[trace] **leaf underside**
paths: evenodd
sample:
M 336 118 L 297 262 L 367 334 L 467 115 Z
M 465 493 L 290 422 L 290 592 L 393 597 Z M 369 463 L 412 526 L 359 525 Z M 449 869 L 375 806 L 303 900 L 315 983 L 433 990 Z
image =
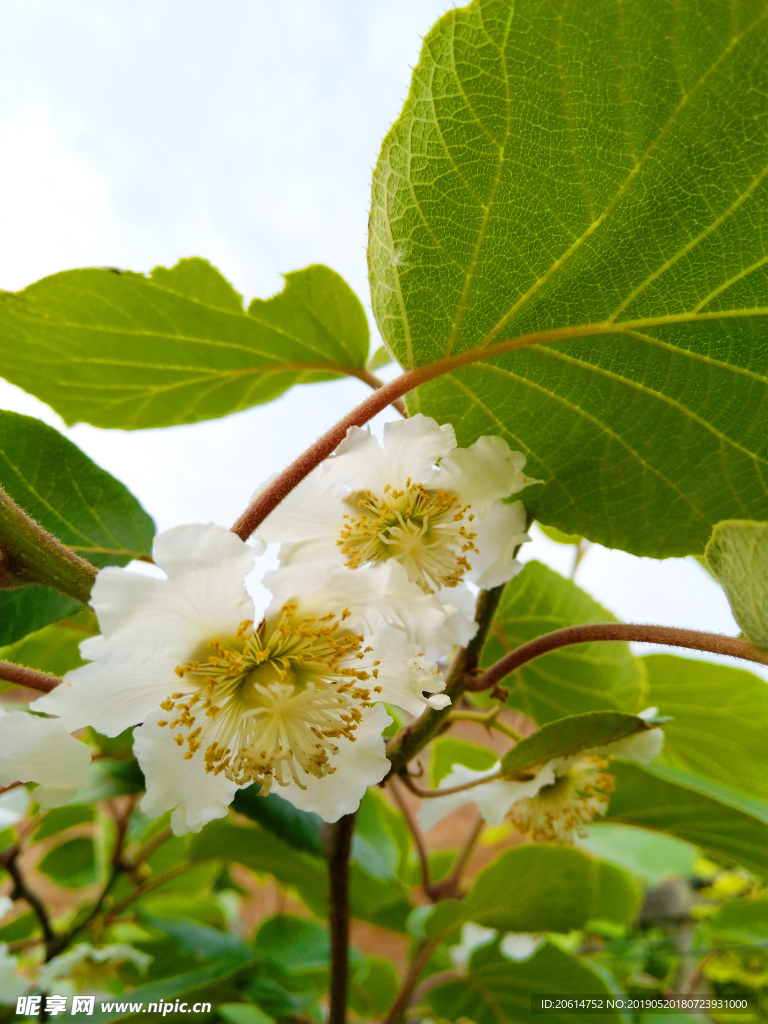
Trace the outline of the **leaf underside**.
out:
M 725 518 L 763 518 L 766 499 L 765 278 L 765 137 L 766 7 L 748 0 L 725 4 L 662 0 L 652 4 L 585 4 L 571 0 L 481 0 L 446 14 L 427 36 L 404 110 L 385 140 L 374 175 L 369 254 L 373 308 L 382 336 L 403 366 L 417 366 L 482 345 L 561 328 L 573 339 L 510 352 L 434 379 L 409 397 L 409 408 L 453 423 L 463 446 L 484 434 L 499 434 L 528 457 L 527 470 L 546 483 L 525 503 L 541 521 L 613 547 L 656 557 L 702 552 L 714 523 Z

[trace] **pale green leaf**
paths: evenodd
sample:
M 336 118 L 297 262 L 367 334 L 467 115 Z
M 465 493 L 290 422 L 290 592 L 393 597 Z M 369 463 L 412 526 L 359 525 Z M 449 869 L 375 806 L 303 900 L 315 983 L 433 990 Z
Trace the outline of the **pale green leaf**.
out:
M 715 523 L 725 518 L 762 518 L 766 504 L 765 357 L 766 72 L 768 61 L 765 4 L 744 0 L 729 3 L 550 0 L 477 0 L 445 14 L 427 35 L 402 114 L 385 139 L 374 175 L 368 256 L 373 308 L 382 337 L 404 367 L 421 366 L 445 356 L 464 360 L 408 397 L 409 408 L 454 424 L 463 446 L 486 434 L 499 434 L 528 457 L 526 471 L 545 483 L 523 499 L 538 520 L 611 547 L 657 557 L 702 552 Z
M 670 764 L 711 779 L 738 791 L 768 800 L 768 772 L 766 768 L 766 738 L 768 734 L 768 683 L 752 673 L 739 668 L 669 655 L 653 655 L 643 659 L 648 677 L 647 703 L 659 707 L 659 713 L 673 717 L 664 727 L 665 741 L 664 749 L 653 765 Z
M 636 716 L 616 712 L 596 711 L 557 720 L 548 724 L 519 742 L 506 753 L 501 762 L 501 771 L 507 775 L 515 777 L 524 775 L 536 766 L 557 757 L 567 757 L 588 749 L 602 749 L 606 746 L 648 729 L 649 725 L 642 719 Z
M 692 872 L 694 863 L 699 855 L 699 848 L 671 836 L 627 825 L 597 823 L 587 827 L 588 838 L 576 840 L 578 846 L 598 857 L 636 875 L 652 886 L 670 876 L 689 876 Z
M 388 351 L 385 346 L 380 346 L 371 357 L 368 362 L 367 367 L 370 371 L 374 372 L 383 367 L 390 364 L 393 360 L 391 355 Z
M 425 1000 L 440 1019 L 450 1021 L 471 1021 L 475 1024 L 510 1024 L 517 1021 L 532 1024 L 572 1024 L 574 1019 L 588 1019 L 580 1014 L 576 1015 L 571 1011 L 531 1014 L 531 997 L 535 995 L 578 994 L 608 996 L 611 992 L 604 979 L 583 960 L 562 951 L 550 943 L 545 944 L 530 960 L 520 963 L 511 962 L 502 955 L 497 941 L 475 951 L 470 960 L 466 978 L 437 986 L 426 995 Z M 620 1010 L 609 1011 L 600 1014 L 598 1019 L 608 1024 L 622 1020 Z
M 0 647 L 0 659 L 12 662 L 59 676 L 85 664 L 79 653 L 79 643 L 99 631 L 94 613 L 88 608 L 81 608 L 79 612 L 28 634 L 15 643 Z M 3 593 L 3 616 L 6 610 L 5 603 L 7 594 Z
M 706 548 L 705 554 L 707 567 L 717 578 L 726 592 L 735 618 L 747 639 L 762 649 L 768 649 L 768 523 L 732 520 L 718 523 Z
M 205 259 L 182 259 L 174 268 L 156 268 L 150 276 L 93 269 L 67 271 L 39 281 L 20 293 L 0 293 L 1 351 L 5 377 L 50 404 L 69 423 L 82 420 L 97 426 L 130 429 L 189 423 L 225 415 L 275 398 L 295 384 L 326 380 L 349 374 L 366 379 L 365 363 L 369 346 L 369 328 L 362 304 L 340 276 L 321 264 L 285 275 L 285 290 L 268 300 L 254 299 L 246 313 L 239 295 Z
M 631 879 L 619 868 L 601 863 L 579 850 L 554 845 L 528 844 L 507 850 L 477 876 L 470 891 L 463 900 L 448 899 L 439 903 L 424 924 L 425 934 L 435 937 L 453 932 L 467 921 L 503 931 L 526 932 L 566 932 L 580 927 L 588 920 L 600 918 L 620 922 L 632 919 L 639 908 L 638 891 Z
M 601 709 L 609 709 L 632 712 L 641 707 L 644 678 L 641 664 L 631 653 L 628 644 L 616 642 L 593 642 L 558 649 L 523 665 L 503 680 L 503 685 L 511 690 L 507 705 L 523 712 L 540 725 L 565 716 Z M 597 622 L 616 621 L 615 617 L 574 583 L 537 561 L 531 561 L 506 587 L 482 656 L 481 667 L 488 667 L 509 652 L 540 635 L 569 626 Z
M 28 634 L 76 612 L 83 606 L 77 601 L 57 591 L 35 584 L 2 591 L 2 614 L 0 618 L 0 644 L 11 645 Z
M 627 824 L 667 833 L 699 847 L 718 862 L 736 863 L 761 876 L 766 876 L 766 851 L 768 847 L 768 830 L 764 820 L 731 806 L 688 786 L 662 778 L 650 770 L 633 763 L 614 762 L 610 769 L 616 780 L 616 789 L 611 798 L 606 820 Z

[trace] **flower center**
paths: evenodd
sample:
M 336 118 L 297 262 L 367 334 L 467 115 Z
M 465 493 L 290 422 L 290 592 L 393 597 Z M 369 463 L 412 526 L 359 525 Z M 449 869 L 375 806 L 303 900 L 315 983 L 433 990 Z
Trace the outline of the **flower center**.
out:
M 412 580 L 429 594 L 443 587 L 455 587 L 472 567 L 466 558 L 469 551 L 477 552 L 474 542 L 476 534 L 468 531 L 466 525 L 474 519 L 470 505 L 461 506 L 456 495 L 443 491 L 429 491 L 419 484 L 413 484 L 409 477 L 405 490 L 396 490 L 387 484 L 382 498 L 369 490 L 349 498 L 361 508 L 362 514 L 358 520 L 347 514 L 337 543 L 347 557 L 346 565 L 352 568 L 394 557 L 403 564 Z
M 304 789 L 306 774 L 320 778 L 336 771 L 329 758 L 338 753 L 337 739 L 355 740 L 354 732 L 371 697 L 371 689 L 381 693 L 381 687 L 363 684 L 377 678 L 379 661 L 373 661 L 371 647 L 363 647 L 365 637 L 348 632 L 342 624 L 349 614 L 299 617 L 296 604 L 285 604 L 278 622 L 264 622 L 254 631 L 250 620 L 242 623 L 236 636 L 226 643 L 214 639 L 207 646 L 208 655 L 175 669 L 185 684 L 160 706 L 175 717 L 157 723 L 178 730 L 174 742 L 187 748 L 184 757 L 189 760 L 202 748 L 207 772 L 223 773 L 238 785 L 259 782 L 265 796 L 274 780 L 285 786 L 292 781 Z
M 590 755 L 573 765 L 551 785 L 543 787 L 536 796 L 521 799 L 510 808 L 509 817 L 521 833 L 530 835 L 536 840 L 572 843 L 576 834 L 582 838 L 587 835 L 585 826 L 597 817 L 605 814 L 615 783 L 614 777 L 604 771 L 610 760 Z

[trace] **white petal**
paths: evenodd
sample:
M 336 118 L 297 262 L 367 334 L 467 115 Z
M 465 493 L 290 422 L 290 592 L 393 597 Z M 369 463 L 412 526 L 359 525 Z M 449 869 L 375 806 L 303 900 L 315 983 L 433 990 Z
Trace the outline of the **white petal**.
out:
M 396 480 L 405 480 L 410 476 L 414 483 L 421 482 L 421 478 L 427 474 L 438 459 L 448 458 L 456 445 L 455 431 L 451 424 L 439 425 L 434 419 L 418 414 L 410 418 L 386 423 L 384 427 L 384 447 L 391 472 Z
M 259 528 L 258 535 L 268 542 L 281 542 L 304 541 L 310 538 L 322 538 L 329 551 L 335 553 L 343 522 L 343 514 L 350 512 L 345 503 L 346 489 L 341 482 L 336 481 L 320 467 L 307 476 L 298 486 L 285 497 Z
M 457 808 L 471 802 L 475 803 L 484 819 L 493 826 L 500 825 L 513 804 L 522 798 L 535 796 L 541 788 L 554 782 L 555 772 L 549 763 L 544 765 L 533 779 L 523 782 L 496 780 L 440 798 L 428 798 L 423 800 L 418 813 L 419 824 L 425 832 Z M 451 774 L 441 781 L 438 790 L 451 788 L 469 782 L 495 775 L 501 766 L 499 762 L 490 769 L 483 771 L 476 771 L 459 764 L 454 765 Z
M 467 578 L 481 588 L 490 589 L 508 581 L 523 568 L 514 554 L 519 545 L 531 540 L 526 531 L 526 513 L 521 501 L 508 505 L 496 501 L 477 516 L 471 525 L 476 535 L 475 544 L 480 554 L 470 553 L 469 558 L 473 568 Z
M 386 627 L 368 638 L 373 650 L 373 657 L 380 662 L 377 678 L 369 680 L 366 686 L 381 686 L 381 692 L 376 692 L 374 698 L 400 707 L 415 716 L 421 715 L 426 708 L 427 700 L 422 694 L 441 693 L 445 688 L 445 680 L 439 672 L 435 663 L 421 657 L 417 647 L 409 643 L 406 636 L 398 630 Z M 451 701 L 444 697 L 436 706 L 444 706 Z
M 648 730 L 643 730 L 605 747 L 605 752 L 614 756 L 638 761 L 643 764 L 647 764 L 660 753 L 664 742 L 664 733 L 659 727 Z
M 141 638 L 137 637 L 131 646 L 126 644 L 123 651 L 110 652 L 110 657 L 82 667 L 67 674 L 63 683 L 33 703 L 33 709 L 58 716 L 58 722 L 70 731 L 89 725 L 105 735 L 114 737 L 130 727 L 141 723 L 148 712 L 169 696 L 179 683 L 173 669 L 188 658 L 157 657 L 153 652 L 142 651 Z M 187 657 L 191 654 L 192 648 L 187 648 Z
M 208 821 L 225 816 L 238 787 L 222 774 L 216 775 L 206 772 L 202 752 L 189 760 L 184 760 L 184 749 L 175 744 L 171 730 L 156 724 L 164 713 L 157 707 L 147 718 L 146 723 L 134 731 L 134 751 L 146 778 L 147 790 L 140 807 L 149 817 L 156 817 L 175 807 L 171 820 L 172 831 L 177 835 L 199 831 Z
M 0 830 L 10 827 L 23 818 L 31 802 L 29 791 L 25 788 L 20 786 L 0 794 Z
M 90 751 L 86 745 L 77 740 L 58 722 L 22 712 L 14 712 L 0 716 L 0 747 L 2 751 L 2 761 L 0 765 L 0 784 L 6 786 L 15 781 L 36 783 L 57 788 L 76 788 L 85 784 L 91 761 Z
M 153 604 L 162 594 L 167 582 L 109 565 L 99 572 L 91 592 L 90 604 L 96 613 L 103 636 L 109 637 L 128 620 L 141 613 L 146 606 Z
M 442 459 L 438 478 L 441 489 L 457 494 L 463 504 L 471 503 L 474 509 L 496 499 L 505 498 L 521 489 L 531 482 L 522 472 L 526 459 L 520 452 L 511 451 L 506 441 L 497 436 L 483 436 L 470 447 L 456 449 Z
M 339 740 L 339 753 L 332 761 L 337 767 L 336 772 L 319 779 L 308 775 L 303 776 L 307 789 L 301 789 L 293 783 L 284 787 L 275 787 L 278 794 L 300 809 L 315 812 L 327 822 L 333 822 L 342 816 L 356 810 L 367 788 L 379 782 L 390 770 L 390 763 L 386 756 L 382 732 L 392 720 L 381 703 L 363 711 L 363 719 L 356 732 L 356 741 Z
M 515 962 L 523 962 L 529 960 L 545 941 L 543 936 L 530 933 L 519 933 L 509 932 L 503 938 L 500 944 L 500 951 L 506 958 Z
M 43 809 L 50 809 L 66 805 L 74 798 L 78 791 L 79 787 L 62 788 L 47 786 L 38 786 L 34 791 L 34 797 Z
M 498 933 L 496 929 L 487 928 L 467 921 L 462 927 L 460 935 L 460 943 L 449 948 L 448 952 L 453 965 L 458 968 L 464 967 L 468 962 L 474 950 L 488 944 L 494 940 Z
M 193 524 L 175 527 L 156 535 L 153 546 L 154 561 L 172 578 L 203 570 L 214 569 L 222 575 L 226 574 L 232 584 L 238 585 L 253 568 L 254 552 L 235 534 L 225 528 L 211 524 L 205 525 Z

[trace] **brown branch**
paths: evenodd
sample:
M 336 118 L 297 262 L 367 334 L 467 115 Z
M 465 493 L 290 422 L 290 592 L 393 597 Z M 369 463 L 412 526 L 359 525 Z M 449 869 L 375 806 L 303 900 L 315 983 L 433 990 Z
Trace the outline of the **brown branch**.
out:
M 336 1024 L 346 1024 L 348 980 L 350 905 L 349 898 L 349 862 L 356 812 L 341 817 L 338 821 L 325 827 L 323 839 L 328 853 L 329 887 L 329 919 L 331 938 L 331 975 L 329 1020 Z
M 374 374 L 366 369 L 360 369 L 352 375 L 371 386 L 374 390 L 378 390 L 385 386 L 384 382 Z M 404 402 L 401 398 L 395 398 L 390 404 L 406 419 L 408 415 Z
M 385 1024 L 400 1024 L 410 1003 L 412 993 L 429 958 L 439 943 L 438 939 L 433 938 L 426 940 L 417 953 L 401 989 L 386 1019 Z
M 54 675 L 32 669 L 3 660 L 0 664 L 0 679 L 43 692 L 50 692 L 61 683 L 62 679 Z
M 681 647 L 729 656 L 764 664 L 768 663 L 768 655 L 745 640 L 728 636 L 672 627 L 636 624 L 612 623 L 599 623 L 564 628 L 541 636 L 521 646 L 501 659 L 484 673 L 466 683 L 465 689 L 475 691 L 485 690 L 498 683 L 509 674 L 524 664 L 553 650 L 566 646 L 588 642 L 619 641 L 633 641 Z
M 486 821 L 478 814 L 476 824 L 466 839 L 464 845 L 457 856 L 450 874 L 447 878 L 434 886 L 434 896 L 436 900 L 447 898 L 457 898 L 459 895 L 458 891 L 463 873 L 468 864 L 475 846 L 484 827 Z
M 742 315 L 742 311 L 723 310 L 708 314 L 683 314 L 630 321 L 579 325 L 541 331 L 474 347 L 407 371 L 392 381 L 377 387 L 376 391 L 328 431 L 281 473 L 252 503 L 231 527 L 232 531 L 245 540 L 298 484 L 318 465 L 337 448 L 351 426 L 362 426 L 385 408 L 415 388 L 437 377 L 478 362 L 537 345 L 593 336 L 613 335 L 653 326 L 702 320 L 721 319 Z
M 24 899 L 32 909 L 39 920 L 46 947 L 46 960 L 50 959 L 57 953 L 60 940 L 53 930 L 45 907 L 40 899 L 27 885 L 16 859 L 20 850 L 17 848 L 14 854 L 8 858 L 4 866 L 14 883 L 14 887 L 10 894 L 11 900 Z

